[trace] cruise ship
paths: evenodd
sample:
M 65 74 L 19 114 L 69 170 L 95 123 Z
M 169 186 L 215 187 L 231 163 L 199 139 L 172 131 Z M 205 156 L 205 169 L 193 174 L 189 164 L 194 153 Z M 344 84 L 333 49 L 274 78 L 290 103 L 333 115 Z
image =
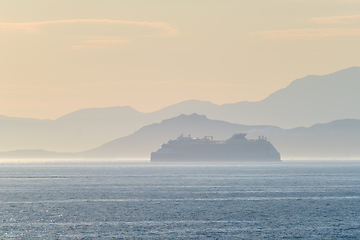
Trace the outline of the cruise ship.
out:
M 151 162 L 281 162 L 280 154 L 270 142 L 263 136 L 259 136 L 259 138 L 255 140 L 250 140 L 246 139 L 246 133 L 237 133 L 227 140 L 218 141 L 214 140 L 212 136 L 206 136 L 203 138 L 192 138 L 190 135 L 186 137 L 180 135 L 176 140 L 170 140 L 166 143 L 162 144 L 160 149 L 151 153 Z

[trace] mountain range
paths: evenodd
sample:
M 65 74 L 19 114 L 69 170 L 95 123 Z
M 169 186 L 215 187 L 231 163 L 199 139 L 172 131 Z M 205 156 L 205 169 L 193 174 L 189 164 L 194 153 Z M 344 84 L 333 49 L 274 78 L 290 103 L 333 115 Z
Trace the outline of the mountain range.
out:
M 54 120 L 45 120 L 21 118 L 14 118 L 0 115 L 0 151 L 10 151 L 20 149 L 41 149 L 60 152 L 79 152 L 98 147 L 100 145 L 125 136 L 131 136 L 137 130 L 144 126 L 155 123 L 184 114 L 190 114 L 195 113 L 206 116 L 211 119 L 246 125 L 272 125 L 287 129 L 299 127 L 309 127 L 315 124 L 329 122 L 340 119 L 360 119 L 360 94 L 360 67 L 353 67 L 323 76 L 311 75 L 294 81 L 288 86 L 275 92 L 263 100 L 256 102 L 241 102 L 230 104 L 217 105 L 210 102 L 191 100 L 176 104 L 151 113 L 141 113 L 128 106 L 118 107 L 83 109 L 71 113 Z
M 132 159 L 149 159 L 150 153 L 156 151 L 162 143 L 166 143 L 170 139 L 174 139 L 181 134 L 190 134 L 194 137 L 202 137 L 211 135 L 218 140 L 224 140 L 229 138 L 235 133 L 247 133 L 247 138 L 252 139 L 256 139 L 260 136 L 266 136 L 281 154 L 282 158 L 287 159 L 360 159 L 360 120 L 352 119 L 348 119 L 338 120 L 323 124 L 316 124 L 310 127 L 302 127 L 290 129 L 283 129 L 278 127 L 262 125 L 257 125 L 253 126 L 229 123 L 224 121 L 216 120 L 211 120 L 203 115 L 191 114 L 193 115 L 183 115 L 144 127 L 129 136 L 116 139 L 101 146 L 81 153 L 86 158 L 109 158 Z
M 75 153 L 63 153 L 51 152 L 40 150 L 31 150 L 13 151 L 0 153 L 0 158 L 15 158 L 70 159 L 107 159 L 144 160 L 150 158 L 150 153 L 157 150 L 162 143 L 166 143 L 169 139 L 173 139 L 182 134 L 191 134 L 192 137 L 202 137 L 211 135 L 217 140 L 224 140 L 229 138 L 235 133 L 247 133 L 247 139 L 255 139 L 261 136 L 266 136 L 280 153 L 283 159 L 360 159 L 360 120 L 352 119 L 348 119 L 338 120 L 323 124 L 316 124 L 310 127 L 302 127 L 290 129 L 283 129 L 278 127 L 261 125 L 253 126 L 229 123 L 224 121 L 216 120 L 210 120 L 206 116 L 197 114 L 185 115 L 183 114 L 177 117 L 165 120 L 161 122 L 145 126 L 129 136 L 119 138 L 92 149 L 86 151 Z

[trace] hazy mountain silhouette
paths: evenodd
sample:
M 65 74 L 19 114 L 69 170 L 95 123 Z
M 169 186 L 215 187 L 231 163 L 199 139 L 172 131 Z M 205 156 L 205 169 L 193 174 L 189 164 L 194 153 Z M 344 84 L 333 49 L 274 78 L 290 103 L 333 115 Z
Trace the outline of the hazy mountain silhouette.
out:
M 190 115 L 183 115 L 166 120 L 164 120 L 160 123 L 149 125 L 142 128 L 129 136 L 120 138 L 105 144 L 97 148 L 84 152 L 84 157 L 109 157 L 131 159 L 135 158 L 140 159 L 149 158 L 151 152 L 157 150 L 161 144 L 177 137 L 181 134 L 190 134 L 195 137 L 203 137 L 207 135 L 211 135 L 218 139 L 226 139 L 232 136 L 236 132 L 248 132 L 250 136 L 258 133 L 256 132 L 282 131 L 280 128 L 269 126 L 248 126 L 236 124 L 232 124 L 227 122 L 215 120 L 209 120 L 206 116 L 194 114 Z
M 268 135 L 273 142 L 278 145 L 283 154 L 289 158 L 306 159 L 322 158 L 323 159 L 360 159 L 360 120 L 354 119 L 344 119 L 342 120 L 337 120 L 323 124 L 316 124 L 307 128 L 297 128 L 286 130 L 283 135 Z
M 349 118 L 360 119 L 360 93 L 360 67 L 352 67 L 334 73 L 322 76 L 311 75 L 294 81 L 286 88 L 278 90 L 265 99 L 258 102 L 240 102 L 231 104 L 217 105 L 208 102 L 194 101 L 187 101 L 165 108 L 153 113 L 170 117 L 171 114 L 182 113 L 188 114 L 194 112 L 205 115 L 212 119 L 224 120 L 225 121 L 249 125 L 273 125 L 285 128 L 290 128 L 302 126 L 310 126 L 317 123 L 323 123 L 339 119 Z
M 125 159 L 129 160 L 134 159 L 149 159 L 151 152 L 157 150 L 161 144 L 175 138 L 181 134 L 190 134 L 194 137 L 202 137 L 210 135 L 219 140 L 223 139 L 227 139 L 235 133 L 247 133 L 248 139 L 255 139 L 261 135 L 266 136 L 281 154 L 283 159 L 315 159 L 319 158 L 324 159 L 360 159 L 360 120 L 350 119 L 338 120 L 323 124 L 316 124 L 308 128 L 304 127 L 289 129 L 282 129 L 278 127 L 270 126 L 251 126 L 229 123 L 224 121 L 214 120 L 210 120 L 206 116 L 197 114 L 187 115 L 183 114 L 177 117 L 165 120 L 160 123 L 153 124 L 143 127 L 131 135 L 113 140 L 96 148 L 87 151 L 76 153 L 61 153 L 38 150 L 24 150 L 5 152 L 0 153 L 0 158 L 19 158 L 64 159 L 89 158 L 97 158 L 102 159 L 106 158 Z
M 338 119 L 352 118 L 360 120 L 360 93 L 360 67 L 353 67 L 323 76 L 308 76 L 294 81 L 287 87 L 275 92 L 260 102 L 242 102 L 230 104 L 218 105 L 203 101 L 191 100 L 182 102 L 151 113 L 141 113 L 128 106 L 120 107 L 98 108 L 82 109 L 66 115 L 55 120 L 43 120 L 19 118 L 12 118 L 0 115 L 0 151 L 7 151 L 19 149 L 44 149 L 52 151 L 71 152 L 81 151 L 99 146 L 116 138 L 129 135 L 141 127 L 183 114 L 189 114 L 196 113 L 204 115 L 210 118 L 235 123 L 250 125 L 272 125 L 287 128 L 303 126 L 310 126 L 314 124 L 328 122 Z
M 312 75 L 304 78 L 293 81 L 288 87 L 277 91 L 262 101 L 253 103 L 246 103 L 242 102 L 234 104 L 226 105 L 233 110 L 238 109 L 237 114 L 232 114 L 228 110 L 226 115 L 222 119 L 233 122 L 241 122 L 244 124 L 265 124 L 274 125 L 287 128 L 301 126 L 309 126 L 314 124 L 327 122 L 338 119 L 351 118 L 360 119 L 360 95 L 358 94 L 360 90 L 360 67 L 352 67 L 335 73 L 322 76 L 316 76 Z M 217 115 L 217 120 L 221 117 Z M 210 114 L 209 117 L 215 117 Z
M 311 159 L 317 158 L 330 159 L 339 159 L 360 158 L 360 120 L 349 119 L 339 120 L 324 124 L 317 124 L 307 128 L 282 129 L 278 127 L 270 126 L 250 126 L 235 124 L 217 120 L 210 120 L 205 116 L 193 114 L 191 115 L 183 115 L 144 127 L 129 136 L 120 138 L 105 144 L 99 147 L 82 153 L 86 158 L 102 158 L 106 157 L 128 159 L 149 159 L 151 151 L 156 151 L 162 143 L 175 138 L 181 134 L 190 134 L 194 137 L 202 137 L 210 135 L 219 140 L 229 138 L 235 133 L 247 133 L 248 139 L 255 139 L 260 135 L 266 136 L 281 154 L 282 158 Z
M 119 137 L 128 135 L 143 126 L 153 122 L 144 117 L 146 114 L 138 112 L 130 107 L 113 107 L 109 108 L 104 108 L 82 109 L 66 115 L 55 120 L 43 120 L 19 118 L 13 118 L 4 116 L 0 116 L 0 151 L 9 151 L 19 149 L 44 149 L 52 151 L 71 152 L 80 151 L 95 147 Z

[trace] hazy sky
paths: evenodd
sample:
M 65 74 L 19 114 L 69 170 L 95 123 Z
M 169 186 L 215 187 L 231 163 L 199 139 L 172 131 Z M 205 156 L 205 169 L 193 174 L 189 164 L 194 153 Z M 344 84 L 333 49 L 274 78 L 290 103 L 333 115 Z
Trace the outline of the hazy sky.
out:
M 118 106 L 129 105 L 140 111 L 149 112 L 184 100 L 195 99 L 210 101 L 218 104 L 261 100 L 276 90 L 285 87 L 293 80 L 311 74 L 326 74 L 348 67 L 360 65 L 360 0 L 183 0 L 56 0 L 0 0 L 0 114 L 15 117 L 55 118 L 80 108 Z

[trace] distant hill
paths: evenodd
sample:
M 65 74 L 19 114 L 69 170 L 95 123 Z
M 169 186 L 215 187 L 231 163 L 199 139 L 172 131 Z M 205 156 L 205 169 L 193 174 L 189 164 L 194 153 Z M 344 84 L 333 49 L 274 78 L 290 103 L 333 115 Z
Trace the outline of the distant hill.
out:
M 232 124 L 227 122 L 214 120 L 209 120 L 206 116 L 194 114 L 190 115 L 185 115 L 183 114 L 177 117 L 162 121 L 162 122 L 146 126 L 126 137 L 119 138 L 94 149 L 83 152 L 84 156 L 89 158 L 104 157 L 109 157 L 131 159 L 146 159 L 150 157 L 150 153 L 157 150 L 161 144 L 177 137 L 181 134 L 190 134 L 195 137 L 202 137 L 210 135 L 217 139 L 227 139 L 237 132 L 248 132 L 250 136 L 254 136 L 259 132 L 281 132 L 282 129 L 270 126 L 248 126 L 236 124 Z
M 212 135 L 216 139 L 226 139 L 230 137 L 235 133 L 248 133 L 247 138 L 252 139 L 256 138 L 260 135 L 266 136 L 281 154 L 282 158 L 289 159 L 360 159 L 360 120 L 350 119 L 339 120 L 324 124 L 317 124 L 308 128 L 302 127 L 287 130 L 271 126 L 249 126 L 236 124 L 215 120 L 211 120 L 204 116 L 193 114 L 191 115 L 183 115 L 144 127 L 129 136 L 120 138 L 105 144 L 97 148 L 81 153 L 85 158 L 104 158 L 141 159 L 149 159 L 150 153 L 157 150 L 161 144 L 175 138 L 181 134 L 190 134 L 194 137 L 201 137 Z
M 317 123 L 324 123 L 339 119 L 351 118 L 356 119 L 360 119 L 360 81 L 360 67 L 352 67 L 334 73 L 322 76 L 311 75 L 294 81 L 287 87 L 279 90 L 275 92 L 268 97 L 258 102 L 240 102 L 231 104 L 217 105 L 206 102 L 192 100 L 173 105 L 153 113 L 169 117 L 183 113 L 190 114 L 194 112 L 205 115 L 212 119 L 222 120 L 234 123 L 250 125 L 272 125 L 284 128 L 291 128 L 303 126 L 310 126 Z
M 141 113 L 128 106 L 120 107 L 98 108 L 82 109 L 53 120 L 43 120 L 19 118 L 0 116 L 0 151 L 7 151 L 19 149 L 45 149 L 50 151 L 71 152 L 83 151 L 87 149 L 94 148 L 104 143 L 133 133 L 143 126 L 160 122 L 164 119 L 168 119 L 183 114 L 197 113 L 215 119 L 235 123 L 249 125 L 270 125 L 288 128 L 304 126 L 308 127 L 318 123 L 324 123 L 339 119 L 360 119 L 360 78 L 360 67 L 353 67 L 323 76 L 308 76 L 294 81 L 287 87 L 275 92 L 260 102 L 241 102 L 230 104 L 218 105 L 203 101 L 191 100 L 176 104 L 151 113 Z
M 79 159 L 83 158 L 94 159 L 104 159 L 108 158 L 115 159 L 138 160 L 150 158 L 150 153 L 157 150 L 162 143 L 166 143 L 170 139 L 174 139 L 181 134 L 190 134 L 194 137 L 202 137 L 212 135 L 214 139 L 221 140 L 228 139 L 235 133 L 247 133 L 247 139 L 255 139 L 262 135 L 266 136 L 281 154 L 283 159 L 360 159 L 360 120 L 352 119 L 348 119 L 338 120 L 323 124 L 316 124 L 308 128 L 304 127 L 289 129 L 283 129 L 278 127 L 262 125 L 252 126 L 229 123 L 224 121 L 214 120 L 210 120 L 206 116 L 197 114 L 185 115 L 183 114 L 177 117 L 165 120 L 160 123 L 153 124 L 143 127 L 134 133 L 128 136 L 116 139 L 100 146 L 83 152 L 75 153 L 62 153 L 39 150 L 22 150 L 6 152 L 0 152 L 0 159 L 28 158 L 47 159 Z
M 74 152 L 81 151 L 98 146 L 119 137 L 128 135 L 143 126 L 151 123 L 155 120 L 148 119 L 144 117 L 146 114 L 138 112 L 130 107 L 112 107 L 110 108 L 104 108 L 82 109 L 66 115 L 55 120 L 45 120 L 18 118 L 13 118 L 4 116 L 0 116 L 0 151 L 9 151 L 19 149 L 45 149 L 50 151 L 69 152 Z
M 358 94 L 360 90 L 360 67 L 353 67 L 323 76 L 317 76 L 313 75 L 293 81 L 288 87 L 275 92 L 265 99 L 259 102 L 249 103 L 243 102 L 232 104 L 223 105 L 223 109 L 224 117 L 221 118 L 221 113 L 209 114 L 207 117 L 245 124 L 263 124 L 274 125 L 286 128 L 290 128 L 302 126 L 310 126 L 317 123 L 324 123 L 335 120 L 349 118 L 360 119 L 360 95 Z M 232 110 L 237 114 L 232 114 Z

